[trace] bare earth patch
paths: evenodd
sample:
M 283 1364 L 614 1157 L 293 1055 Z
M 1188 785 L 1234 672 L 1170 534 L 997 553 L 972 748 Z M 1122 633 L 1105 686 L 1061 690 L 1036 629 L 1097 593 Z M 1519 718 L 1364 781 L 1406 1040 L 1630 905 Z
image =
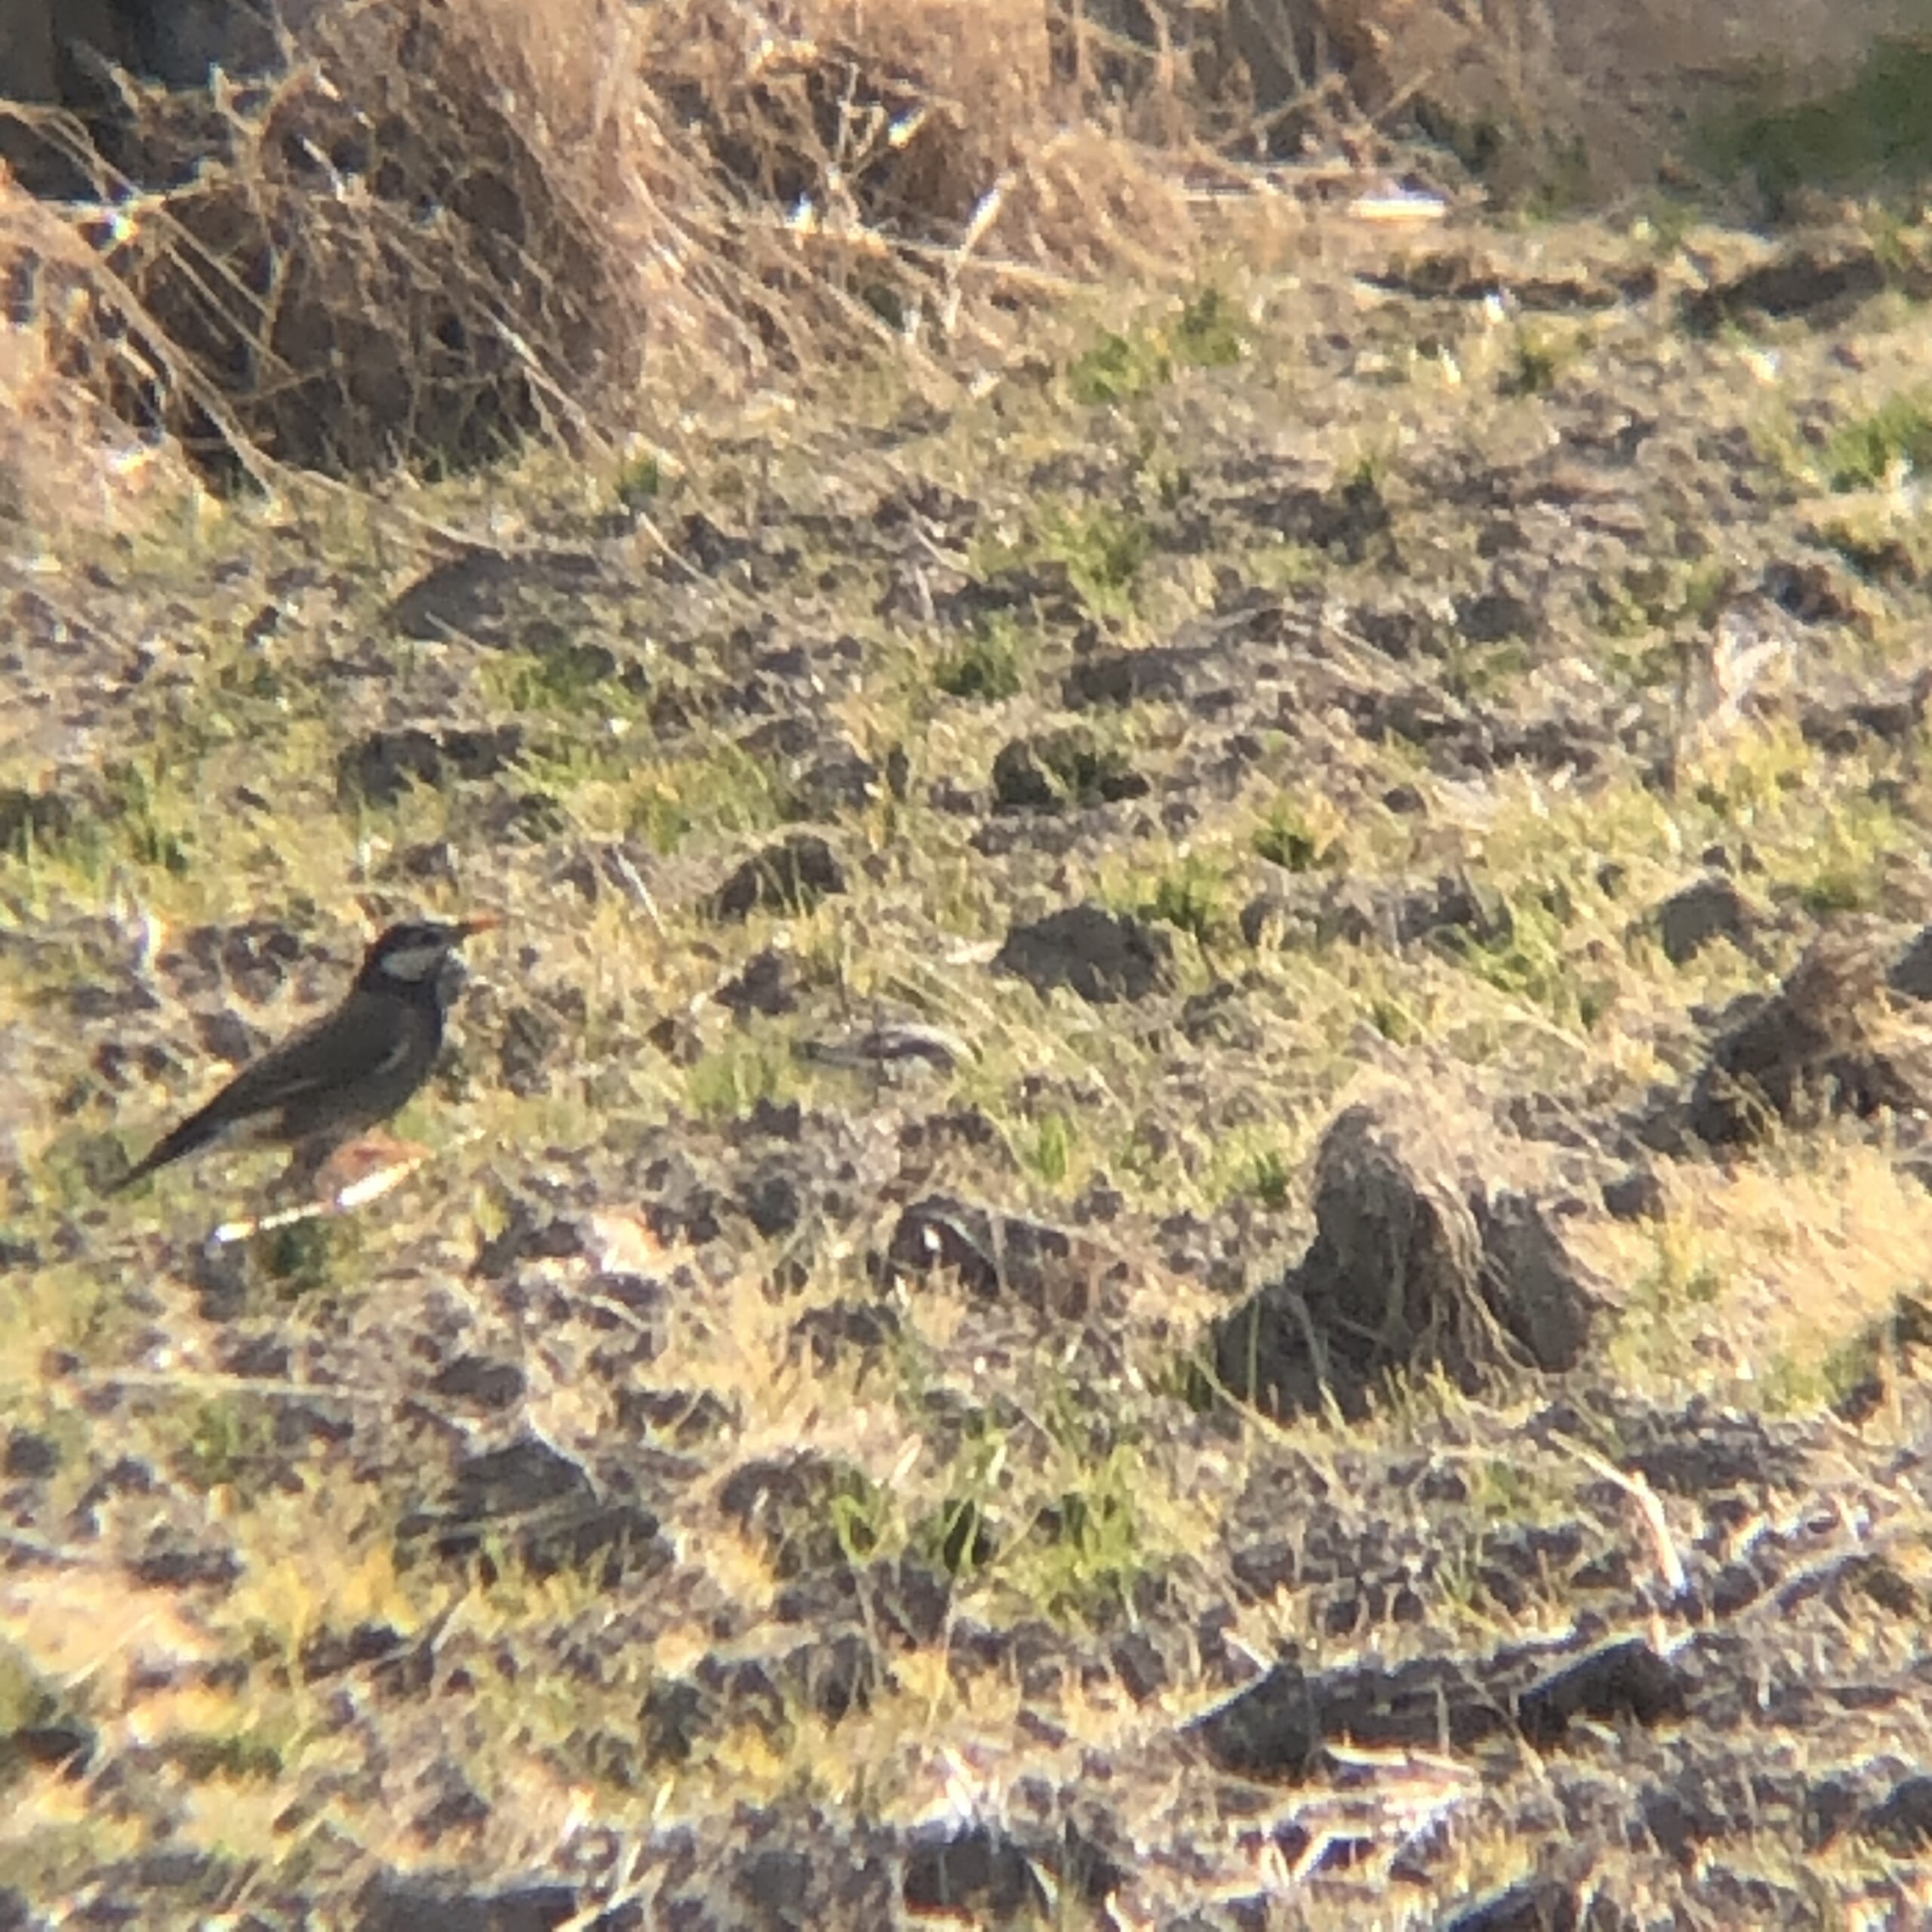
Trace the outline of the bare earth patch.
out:
M 0 1915 L 179 1926 L 1570 1925 L 1921 1924 L 1928 1912 L 1929 1400 L 1931 534 L 1912 469 L 1925 427 L 1924 229 L 1841 227 L 1783 249 L 1727 232 L 1450 225 L 1419 244 L 1310 221 L 1183 291 L 1100 295 L 1042 318 L 1026 364 L 943 408 L 875 372 L 785 432 L 721 420 L 663 472 L 560 457 L 321 512 L 168 486 L 103 521 L 26 501 L 0 528 Z M 208 1160 L 109 1204 L 96 1191 L 158 1122 L 340 991 L 368 928 L 408 910 L 505 915 L 474 955 L 445 1065 L 398 1130 L 438 1152 L 377 1202 L 212 1247 L 266 1174 Z

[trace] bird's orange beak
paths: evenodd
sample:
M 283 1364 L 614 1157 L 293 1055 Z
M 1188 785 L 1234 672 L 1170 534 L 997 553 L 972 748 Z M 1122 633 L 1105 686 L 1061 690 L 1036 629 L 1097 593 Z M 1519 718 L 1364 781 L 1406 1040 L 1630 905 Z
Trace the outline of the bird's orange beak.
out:
M 485 932 L 499 929 L 506 923 L 501 916 L 492 914 L 481 914 L 455 923 L 453 928 L 460 940 Z

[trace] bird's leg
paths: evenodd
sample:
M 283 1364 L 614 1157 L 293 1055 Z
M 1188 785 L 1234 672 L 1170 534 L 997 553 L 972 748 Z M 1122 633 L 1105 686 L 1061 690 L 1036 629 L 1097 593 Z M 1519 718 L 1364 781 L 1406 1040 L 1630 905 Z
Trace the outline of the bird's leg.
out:
M 286 1167 L 271 1185 L 271 1196 L 283 1199 L 297 1198 L 325 1204 L 333 1190 L 323 1186 L 324 1177 L 343 1146 L 339 1137 L 318 1134 L 295 1145 Z
M 432 1150 L 419 1144 L 405 1142 L 380 1131 L 371 1131 L 330 1147 L 315 1170 L 315 1177 L 328 1205 L 344 1211 L 385 1194 L 431 1157 Z
M 368 1134 L 345 1142 L 338 1137 L 321 1135 L 297 1145 L 286 1167 L 269 1186 L 269 1200 L 288 1203 L 261 1215 L 222 1224 L 209 1238 L 214 1245 L 247 1238 L 294 1223 L 352 1211 L 392 1189 L 429 1157 L 432 1150 L 379 1134 Z

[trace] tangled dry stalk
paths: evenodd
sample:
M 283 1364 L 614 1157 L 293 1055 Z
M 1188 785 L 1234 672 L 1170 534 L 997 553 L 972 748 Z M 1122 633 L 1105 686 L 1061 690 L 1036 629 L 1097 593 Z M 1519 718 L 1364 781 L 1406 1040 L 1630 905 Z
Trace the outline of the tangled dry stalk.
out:
M 1092 80 L 1062 54 L 1038 5 L 804 7 L 781 20 L 737 0 L 688 0 L 642 11 L 568 0 L 533 9 L 484 0 L 451 8 L 413 0 L 367 0 L 323 15 L 286 44 L 285 71 L 184 96 L 118 76 L 121 109 L 111 134 L 54 109 L 9 109 L 89 181 L 92 197 L 52 213 L 14 189 L 0 205 L 0 242 L 20 291 L 17 310 L 61 318 L 60 367 L 132 419 L 258 473 L 278 463 L 355 473 L 405 460 L 435 469 L 473 465 L 531 432 L 591 447 L 637 417 L 641 384 L 685 400 L 801 381 L 854 345 L 891 341 L 928 365 L 943 345 L 994 343 L 1002 308 L 1121 262 L 1174 261 L 1192 234 L 1174 169 L 1083 111 Z
M 1031 302 L 1099 275 L 1171 271 L 1201 247 L 1200 183 L 1253 184 L 1257 160 L 1299 166 L 1324 153 L 1351 168 L 1386 152 L 1386 131 L 1425 97 L 1478 149 L 1497 125 L 1527 132 L 1524 154 L 1573 170 L 1580 147 L 1608 154 L 1619 138 L 1591 115 L 1644 118 L 1632 98 L 1733 31 L 1728 8 L 1697 28 L 1675 0 L 1623 0 L 1586 32 L 1539 0 L 1239 0 L 1135 5 L 1125 0 L 665 0 L 645 8 L 602 0 L 354 0 L 346 6 L 288 8 L 277 69 L 176 92 L 103 67 L 106 104 L 90 115 L 0 101 L 0 132 L 40 149 L 87 192 L 51 214 L 0 182 L 0 245 L 16 324 L 58 349 L 45 366 L 144 432 L 165 429 L 215 474 L 469 469 L 534 435 L 582 452 L 765 389 L 795 394 L 854 354 L 887 349 L 925 380 L 971 376 L 1009 358 Z

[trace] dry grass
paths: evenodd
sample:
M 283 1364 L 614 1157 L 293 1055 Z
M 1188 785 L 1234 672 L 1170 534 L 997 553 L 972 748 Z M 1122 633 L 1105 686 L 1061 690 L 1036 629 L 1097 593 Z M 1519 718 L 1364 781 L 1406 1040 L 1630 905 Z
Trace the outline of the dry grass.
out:
M 136 352 L 106 328 L 94 281 L 96 261 L 75 231 L 53 211 L 0 178 L 0 285 L 6 288 L 9 312 L 0 318 L 0 518 L 21 516 L 36 497 L 58 503 L 67 519 L 103 530 L 138 515 L 143 499 L 178 491 L 186 479 L 178 452 L 148 446 L 106 403 L 115 384 L 115 364 Z
M 1763 1164 L 1680 1174 L 1666 1217 L 1640 1228 L 1607 1223 L 1592 1229 L 1583 1246 L 1609 1275 L 1632 1286 L 1632 1304 L 1612 1356 L 1633 1385 L 1669 1394 L 1698 1388 L 1725 1401 L 1783 1411 L 1842 1398 L 1883 1352 L 1878 1337 L 1902 1298 L 1919 1291 L 1932 1232 L 1932 1196 L 1897 1170 L 1884 1149 L 1846 1138 L 1834 1145 L 1775 1150 Z
M 120 118 L 89 125 L 51 109 L 1 109 L 91 185 L 91 200 L 0 223 L 8 251 L 57 285 L 14 306 L 15 325 L 60 337 L 60 368 L 130 420 L 174 430 L 219 469 L 469 467 L 533 435 L 598 450 L 641 426 L 674 442 L 678 420 L 763 388 L 795 395 L 855 352 L 890 351 L 927 384 L 966 380 L 1024 349 L 1024 312 L 1072 282 L 1118 270 L 1173 269 L 1201 245 L 1204 204 L 1189 181 L 1241 186 L 1257 157 L 1372 164 L 1420 102 L 1465 156 L 1487 154 L 1494 183 L 1567 194 L 1629 179 L 1617 154 L 1676 103 L 1673 72 L 1735 58 L 1729 14 L 1700 26 L 1669 0 L 1634 0 L 1586 31 L 1537 0 L 1235 0 L 1134 12 L 1096 0 L 669 0 L 645 9 L 592 1 L 363 1 L 317 12 L 288 45 L 282 74 L 175 94 L 122 76 Z M 1857 44 L 1884 22 L 1875 13 L 1838 37 Z
M 608 446 L 631 424 L 767 386 L 796 391 L 855 346 L 895 344 L 929 374 L 955 343 L 993 348 L 1010 335 L 999 309 L 1121 263 L 1175 262 L 1194 234 L 1171 168 L 1088 116 L 1088 83 L 1058 71 L 1046 11 L 1017 0 L 1000 8 L 806 6 L 780 20 L 740 0 L 686 0 L 643 11 L 566 0 L 532 10 L 489 0 L 448 10 L 374 0 L 320 17 L 292 47 L 285 74 L 189 97 L 122 80 L 128 128 L 111 162 L 77 120 L 17 109 L 93 183 L 94 200 L 12 224 L 16 248 L 86 291 L 82 343 L 119 352 L 63 365 L 122 412 L 261 475 L 286 464 L 354 473 L 395 463 L 468 467 L 534 432 L 580 451 Z
M 479 1887 L 568 1866 L 589 1829 L 661 1877 L 664 1833 L 703 1835 L 804 1794 L 832 1814 L 998 1818 L 1041 1780 L 1311 1923 L 1435 1922 L 1455 1900 L 1529 1872 L 1537 1818 L 1577 1761 L 1626 1780 L 1705 1734 L 1606 1724 L 1550 1762 L 1417 1755 L 1378 1776 L 1453 1794 L 1427 1893 L 1385 1887 L 1369 1866 L 1290 1879 L 1274 1815 L 1321 1826 L 1319 1780 L 1226 1811 L 1193 1761 L 1161 1755 L 1232 1680 L 1204 1642 L 1216 1604 L 1233 1604 L 1228 1649 L 1257 1670 L 1292 1647 L 1323 1669 L 1462 1655 L 1656 1607 L 1613 1583 L 1490 1571 L 1521 1531 L 1574 1530 L 1581 1561 L 1614 1576 L 1627 1545 L 1640 1586 L 1657 1567 L 1631 1491 L 1527 1426 L 1552 1392 L 1484 1405 L 1428 1374 L 1398 1378 L 1361 1425 L 1199 1415 L 1182 1398 L 1211 1324 L 1303 1248 L 1322 1131 L 1361 1088 L 1481 1081 L 1598 1121 L 1678 1082 L 1713 1023 L 1794 962 L 1814 903 L 1895 908 L 1922 922 L 1924 740 L 1826 754 L 1792 709 L 1829 672 L 1909 671 L 1923 656 L 1923 601 L 1793 652 L 1780 709 L 1687 745 L 1675 793 L 1607 752 L 1589 782 L 1435 766 L 1306 700 L 1309 737 L 1230 782 L 1214 775 L 1212 734 L 1163 702 L 1083 728 L 1194 814 L 1103 820 L 1064 857 L 982 848 L 934 781 L 980 786 L 1015 734 L 1065 723 L 1069 625 L 1035 619 L 995 639 L 1014 660 L 1011 692 L 956 690 L 940 623 L 888 614 L 896 558 L 858 540 L 914 484 L 973 506 L 970 534 L 912 552 L 937 580 L 1045 561 L 1078 574 L 1110 641 L 1158 647 L 1219 595 L 1217 568 L 1357 614 L 1475 584 L 1478 531 L 1497 520 L 1439 487 L 1449 456 L 1512 487 L 1529 438 L 1561 441 L 1660 380 L 1675 422 L 1742 433 L 1754 392 L 1724 342 L 1686 345 L 1659 306 L 1585 314 L 1548 394 L 1506 382 L 1522 337 L 1480 306 L 1443 318 L 1374 300 L 1349 272 L 1364 245 L 1313 235 L 1288 276 L 1247 260 L 1179 297 L 1117 284 L 1056 315 L 1035 294 L 1198 241 L 1175 158 L 1199 152 L 1203 49 L 1110 36 L 1094 3 L 1069 48 L 1029 9 L 844 4 L 758 16 L 737 0 L 445 12 L 432 60 L 404 72 L 397 0 L 340 16 L 335 56 L 394 109 L 399 182 L 438 183 L 439 215 L 402 220 L 376 165 L 303 177 L 274 134 L 334 114 L 316 67 L 231 102 L 235 146 L 177 194 L 137 197 L 112 231 L 22 201 L 0 207 L 34 286 L 0 349 L 0 431 L 32 529 L 1 561 L 92 653 L 63 721 L 122 681 L 100 742 L 0 748 L 8 785 L 60 784 L 72 823 L 0 856 L 0 1232 L 42 1257 L 8 1274 L 0 1383 L 24 1466 L 56 1465 L 17 1508 L 31 1584 L 0 1591 L 0 1697 L 42 1700 L 97 1730 L 97 1772 L 17 1765 L 8 1786 L 7 1882 L 69 1902 L 162 1841 L 232 1857 L 266 1887 L 346 1900 L 371 1873 L 460 1867 Z M 1870 1134 L 1834 1126 L 1663 1163 L 1663 1217 L 1579 1217 L 1567 1239 L 1624 1291 L 1629 1306 L 1577 1392 L 1604 1383 L 1675 1428 L 1687 1393 L 1818 1432 L 1849 1383 L 1876 1376 L 1860 1481 L 1900 1484 L 1886 1458 L 1924 1414 L 1909 1346 L 1887 1331 L 1921 1278 L 1932 1204 Z M 278 1034 L 338 990 L 362 921 L 469 899 L 515 922 L 478 952 L 444 1074 L 398 1127 L 445 1150 L 380 1211 L 253 1251 L 213 1293 L 199 1238 L 257 1171 L 183 1171 L 125 1219 L 96 1201 L 94 1171 L 216 1077 L 198 1020 L 221 1010 Z M 528 428 L 593 459 L 534 454 L 405 500 L 450 522 L 567 544 L 601 543 L 620 500 L 602 447 L 697 418 L 654 507 L 770 536 L 791 559 L 776 576 L 656 573 L 658 553 L 615 540 L 626 581 L 502 648 L 398 638 L 383 612 L 406 566 L 384 511 L 355 491 L 294 526 L 273 503 L 189 487 L 145 521 L 118 495 L 168 465 L 98 398 L 142 397 L 237 446 L 268 475 L 302 360 L 361 345 L 423 408 L 325 415 L 330 461 L 388 451 L 427 468 L 448 420 Z M 783 761 L 731 702 L 737 626 L 814 655 L 848 635 L 863 675 L 807 706 L 814 743 L 906 760 L 833 826 L 851 890 L 795 918 L 710 919 L 709 892 L 786 810 Z M 660 1573 L 544 1575 L 497 1552 L 428 1561 L 400 1527 L 457 1463 L 525 1431 L 601 1477 L 644 1472 L 671 1559 Z M 1072 1224 L 1104 1181 L 1123 1204 L 1093 1240 L 1135 1266 L 1078 1328 L 943 1277 L 888 1287 L 870 1265 L 908 1194 L 952 1191 Z M 1690 565 L 1623 628 L 1594 629 L 1589 595 L 1651 540 L 1561 557 L 1547 649 L 1444 653 L 1472 711 L 1595 715 L 1600 683 L 1663 710 L 1645 678 L 1695 601 Z M 983 969 L 1013 921 L 1092 897 L 1161 924 L 1175 967 L 1159 1005 L 1097 1010 Z M 1252 896 L 1343 881 L 1395 903 L 1465 872 L 1509 918 L 1496 931 L 1384 947 L 1346 936 L 1251 946 L 1238 915 Z M 488 785 L 421 786 L 390 806 L 343 801 L 337 759 L 380 726 L 515 719 L 525 753 Z M 1258 528 L 1241 466 L 1259 448 L 1286 474 L 1380 472 L 1403 564 L 1318 553 Z M 141 294 L 263 234 L 314 300 L 244 276 L 214 288 L 278 358 L 214 373 L 170 343 Z M 1792 909 L 1760 944 L 1666 960 L 1644 918 L 1714 843 L 1752 849 L 1751 893 Z M 851 1615 L 890 1669 L 840 1716 L 778 1667 L 799 1640 L 846 1635 L 844 1601 L 790 1594 L 787 1544 L 832 1535 L 857 1580 Z M 189 927 L 247 915 L 330 951 L 272 993 L 201 992 L 153 963 Z M 798 1231 L 659 1240 L 680 1167 L 731 1194 L 764 1164 L 808 1183 Z M 1792 409 L 1842 403 L 1919 353 L 1915 314 L 1860 329 L 1854 384 L 1835 340 L 1783 346 Z M 903 1086 L 796 1051 L 900 1008 L 968 1044 Z M 771 1666 L 769 1700 L 720 1698 L 688 1758 L 637 1740 L 652 1694 L 703 1690 L 707 1672 Z M 304 1651 L 370 1626 L 421 1646 L 431 1681 L 394 1697 L 368 1661 L 305 1675 Z M 747 1466 L 813 1462 L 830 1478 L 761 1526 L 721 1493 Z M 1057 1689 L 971 1662 L 980 1635 L 1045 1629 L 1071 1663 Z M 134 1588 L 150 1535 L 232 1551 L 232 1583 Z M 518 1210 L 578 1218 L 581 1253 L 526 1256 L 502 1279 L 481 1266 Z M 949 1608 L 937 1631 L 887 1638 L 894 1564 L 946 1570 Z M 727 1011 L 719 992 L 771 948 L 804 982 L 789 1017 Z M 481 318 L 497 358 L 440 370 L 406 361 L 427 317 Z M 643 688 L 541 675 L 556 635 L 620 644 Z M 1882 1690 L 1909 1619 L 1847 1625 L 1846 1682 Z M 1048 373 L 923 415 L 906 408 L 1017 350 Z M 511 1084 L 501 1051 L 528 1009 L 560 1017 L 535 1091 Z M 877 1303 L 892 1331 L 818 1358 L 801 1318 Z M 1563 231 L 1486 238 L 1517 282 L 1561 266 Z M 443 1841 L 420 1823 L 453 1766 L 488 1814 Z M 1112 1661 L 1123 1632 L 1158 1638 L 1171 1662 L 1142 1702 Z M 441 1385 L 469 1356 L 515 1367 L 510 1411 Z M 97 1542 L 75 1532 L 81 1497 L 103 1469 L 139 1458 L 151 1488 L 103 1492 Z M 1654 456 L 1617 485 L 1632 528 L 1677 499 Z M 1561 1135 L 1524 1145 L 1540 1187 L 1595 1188 Z M 1355 1596 L 1362 1579 L 1412 1580 L 1426 1617 L 1401 1623 Z M 1663 1905 L 1686 1875 L 1614 1854 L 1623 1893 Z M 1730 1846 L 1783 1875 L 1798 1845 L 1775 1821 Z M 801 1146 L 786 1155 L 757 1123 L 757 1102 L 800 1100 Z M 558 829 L 529 838 L 496 810 L 540 786 Z M 102 1013 L 68 996 L 153 986 L 164 1006 Z M 1707 1501 L 1668 1497 L 1670 1536 L 1696 1549 Z M 1637 244 L 1593 232 L 1585 264 L 1627 267 Z M 1270 1583 L 1270 1539 L 1325 1558 Z M 157 1809 L 123 1816 L 113 1780 L 135 1777 Z M 1909 1714 L 1873 1704 L 1865 1753 Z M 1553 525 L 1521 515 L 1521 549 L 1539 558 Z

